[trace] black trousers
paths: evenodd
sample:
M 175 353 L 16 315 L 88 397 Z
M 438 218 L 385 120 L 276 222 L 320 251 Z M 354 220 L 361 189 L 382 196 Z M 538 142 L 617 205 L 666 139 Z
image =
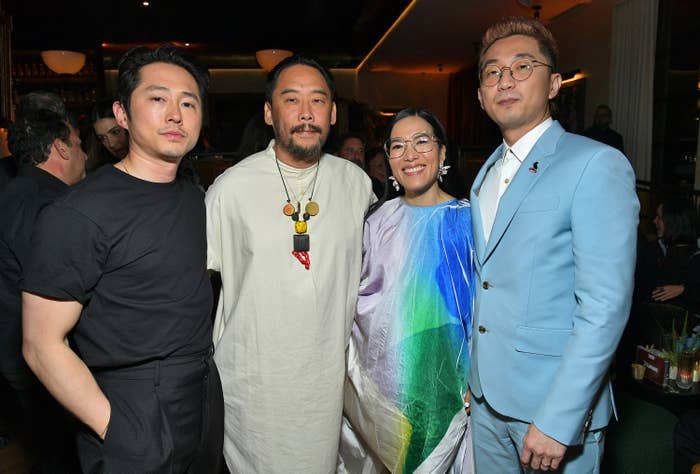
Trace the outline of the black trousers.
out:
M 151 362 L 138 366 L 95 373 L 95 378 L 111 404 L 111 415 L 104 443 L 92 430 L 86 427 L 78 433 L 78 453 L 83 473 L 90 474 L 170 473 L 217 474 L 221 471 L 223 455 L 223 398 L 220 378 L 210 351 L 197 357 L 177 358 Z

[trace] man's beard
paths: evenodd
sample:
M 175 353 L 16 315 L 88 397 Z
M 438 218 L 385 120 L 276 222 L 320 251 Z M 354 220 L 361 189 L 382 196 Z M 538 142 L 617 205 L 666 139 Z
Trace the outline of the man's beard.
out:
M 280 145 L 290 154 L 296 158 L 305 161 L 311 161 L 319 156 L 322 150 L 322 146 L 325 141 L 320 127 L 313 125 L 299 125 L 291 129 L 289 138 L 286 141 L 280 142 Z M 294 133 L 302 131 L 305 129 L 309 129 L 319 133 L 319 141 L 315 144 L 309 147 L 304 147 L 299 145 L 294 142 Z

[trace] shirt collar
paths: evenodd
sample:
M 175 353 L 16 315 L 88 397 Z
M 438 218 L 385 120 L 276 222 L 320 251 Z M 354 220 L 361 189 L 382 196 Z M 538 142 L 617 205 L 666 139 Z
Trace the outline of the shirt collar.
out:
M 517 160 L 521 163 L 530 152 L 536 143 L 548 128 L 552 125 L 553 121 L 552 117 L 549 117 L 528 132 L 515 143 L 512 147 L 508 147 L 504 140 L 503 144 L 505 148 L 504 157 L 504 161 L 507 161 L 509 155 L 510 156 L 515 156 Z M 508 150 L 512 151 L 511 155 L 507 154 Z

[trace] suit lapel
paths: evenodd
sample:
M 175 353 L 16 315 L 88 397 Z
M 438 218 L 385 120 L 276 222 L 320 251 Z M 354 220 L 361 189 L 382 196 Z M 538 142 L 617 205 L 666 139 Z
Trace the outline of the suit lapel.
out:
M 470 200 L 472 208 L 472 224 L 474 232 L 475 249 L 477 258 L 481 263 L 485 251 L 486 245 L 480 208 L 479 196 L 480 188 L 488 171 L 493 165 L 503 154 L 503 143 L 489 157 L 481 168 L 473 182 L 470 193 Z
M 487 246 L 479 261 L 483 264 L 488 259 L 510 224 L 517 210 L 529 191 L 546 171 L 555 155 L 556 145 L 564 131 L 556 120 L 540 138 L 522 163 L 506 192 L 501 197 Z

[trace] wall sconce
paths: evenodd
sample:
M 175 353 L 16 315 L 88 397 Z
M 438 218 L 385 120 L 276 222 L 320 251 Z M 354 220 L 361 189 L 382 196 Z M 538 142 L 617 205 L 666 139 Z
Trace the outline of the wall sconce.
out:
M 62 50 L 48 50 L 40 52 L 42 59 L 48 68 L 53 71 L 60 74 L 75 74 L 83 68 L 86 60 L 86 56 L 84 53 Z
M 577 69 L 561 73 L 562 79 L 562 85 L 567 85 L 571 83 L 575 82 L 586 77 L 584 73 L 580 69 Z
M 256 59 L 258 63 L 263 69 L 267 71 L 271 71 L 279 62 L 293 54 L 292 51 L 277 49 L 269 49 L 265 50 L 261 50 L 256 52 Z

